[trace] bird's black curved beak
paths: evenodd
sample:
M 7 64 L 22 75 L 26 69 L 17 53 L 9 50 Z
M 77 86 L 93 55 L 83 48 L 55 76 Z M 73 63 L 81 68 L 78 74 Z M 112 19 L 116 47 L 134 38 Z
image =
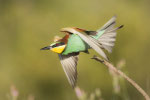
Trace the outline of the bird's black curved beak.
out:
M 41 50 L 49 50 L 53 47 L 49 46 L 47 46 L 40 49 Z

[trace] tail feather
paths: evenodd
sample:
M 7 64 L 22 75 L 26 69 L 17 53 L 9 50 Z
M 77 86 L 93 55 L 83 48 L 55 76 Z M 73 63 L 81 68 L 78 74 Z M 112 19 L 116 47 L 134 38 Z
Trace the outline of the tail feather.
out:
M 125 25 L 120 25 L 119 27 L 115 28 L 114 28 L 111 30 L 107 32 L 114 32 L 123 27 Z
M 116 30 L 117 30 L 123 27 L 123 25 L 119 26 L 120 27 L 114 28 L 114 27 L 116 23 L 116 16 L 115 16 L 111 18 L 102 28 L 97 31 L 97 34 L 102 34 L 100 35 L 99 35 L 98 40 L 100 44 L 101 44 L 104 49 L 106 49 L 110 54 L 112 51 L 112 49 L 115 44 L 116 36 L 117 35 Z
M 105 24 L 98 30 L 96 31 L 98 32 L 103 30 L 110 29 L 115 26 L 116 22 L 116 16 L 114 16 Z

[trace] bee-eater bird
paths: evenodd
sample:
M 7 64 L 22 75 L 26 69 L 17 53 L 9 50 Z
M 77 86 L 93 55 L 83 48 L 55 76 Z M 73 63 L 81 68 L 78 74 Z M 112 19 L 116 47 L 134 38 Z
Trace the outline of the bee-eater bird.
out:
M 105 54 L 102 49 L 104 49 L 108 51 L 110 54 L 112 51 L 112 49 L 114 45 L 114 43 L 116 39 L 116 30 L 117 30 L 123 27 L 123 25 L 119 26 L 120 27 L 114 28 L 114 27 L 116 23 L 116 16 L 114 16 L 101 28 L 96 31 L 91 31 L 74 27 L 61 28 L 61 32 L 64 32 L 66 35 L 62 38 L 56 38 L 54 43 L 53 43 L 49 46 L 43 48 L 40 50 L 50 50 L 56 53 L 58 53 L 58 55 L 64 71 L 70 84 L 73 88 L 76 86 L 77 74 L 77 66 L 78 56 L 80 52 L 84 52 L 88 54 L 88 49 L 93 49 L 106 60 L 108 60 L 107 56 Z

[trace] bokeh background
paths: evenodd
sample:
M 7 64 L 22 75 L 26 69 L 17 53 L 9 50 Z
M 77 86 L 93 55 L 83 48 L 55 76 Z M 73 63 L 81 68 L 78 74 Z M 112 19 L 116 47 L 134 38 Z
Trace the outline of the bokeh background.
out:
M 145 90 L 150 94 L 150 24 L 150 0 L 0 0 L 0 100 L 8 100 L 7 96 L 10 90 L 10 85 L 15 85 L 19 92 L 19 100 L 27 100 L 28 95 L 33 95 L 36 100 L 78 100 L 74 92 L 69 84 L 63 71 L 60 64 L 57 54 L 49 51 L 40 51 L 40 47 L 41 48 L 48 45 L 52 42 L 55 35 L 63 36 L 63 34 L 59 32 L 60 28 L 71 26 L 83 28 L 91 30 L 95 30 L 99 28 L 109 20 L 112 16 L 117 15 L 117 26 L 124 24 L 124 28 L 118 30 L 117 41 L 112 54 L 108 54 L 112 63 L 116 64 L 119 60 L 124 59 L 126 60 L 126 73 L 133 79 Z M 95 61 L 90 59 L 96 53 L 91 49 L 89 55 L 81 53 L 78 65 L 78 85 L 88 93 L 94 91 L 95 88 L 100 88 L 102 93 L 103 98 L 106 100 L 111 100 L 113 94 L 112 85 L 112 79 L 107 69 L 101 64 Z M 128 92 L 129 97 L 133 100 L 143 100 L 143 97 L 128 83 L 126 83 L 126 88 Z

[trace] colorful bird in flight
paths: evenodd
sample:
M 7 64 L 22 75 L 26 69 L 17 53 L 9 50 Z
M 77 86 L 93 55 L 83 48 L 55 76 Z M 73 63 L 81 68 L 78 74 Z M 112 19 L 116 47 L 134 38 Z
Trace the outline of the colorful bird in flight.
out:
M 77 74 L 77 66 L 78 56 L 80 52 L 84 52 L 88 54 L 88 49 L 93 49 L 106 60 L 108 60 L 107 56 L 106 55 L 103 51 L 103 49 L 104 49 L 110 53 L 112 52 L 112 49 L 114 45 L 114 43 L 116 39 L 116 30 L 117 30 L 123 27 L 123 25 L 119 26 L 120 27 L 114 28 L 114 27 L 116 23 L 116 16 L 114 16 L 101 28 L 96 31 L 91 31 L 79 28 L 73 27 L 62 28 L 61 31 L 62 33 L 63 31 L 66 35 L 62 38 L 55 38 L 55 41 L 49 46 L 43 48 L 40 50 L 50 50 L 56 53 L 58 53 L 58 55 L 64 71 L 70 84 L 73 88 L 76 86 Z

